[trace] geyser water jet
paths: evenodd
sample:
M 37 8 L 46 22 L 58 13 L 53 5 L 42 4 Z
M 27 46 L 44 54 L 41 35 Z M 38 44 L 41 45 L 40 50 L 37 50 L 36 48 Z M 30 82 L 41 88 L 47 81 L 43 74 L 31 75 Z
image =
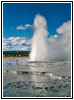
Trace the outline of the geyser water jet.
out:
M 48 32 L 47 29 L 47 25 L 46 21 L 44 17 L 40 15 L 36 15 L 34 21 L 34 35 L 32 41 L 32 49 L 30 55 L 30 60 L 33 61 L 44 61 L 45 59 L 46 58 L 47 58 L 48 51 L 46 50 L 48 50 L 47 39 Z
M 71 22 L 69 21 L 65 23 L 56 30 L 58 33 L 58 34 L 62 34 L 58 36 L 59 35 L 50 36 L 50 38 L 46 37 L 48 36 L 47 25 L 46 19 L 42 16 L 38 14 L 38 15 L 35 16 L 34 23 L 34 35 L 32 39 L 32 43 L 31 46 L 32 46 L 30 54 L 30 60 L 33 61 L 51 61 L 66 60 L 70 60 L 71 56 Z

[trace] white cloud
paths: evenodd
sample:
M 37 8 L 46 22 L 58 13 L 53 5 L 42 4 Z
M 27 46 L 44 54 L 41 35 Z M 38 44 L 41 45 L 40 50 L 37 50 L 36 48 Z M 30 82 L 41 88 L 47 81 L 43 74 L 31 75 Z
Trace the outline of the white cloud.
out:
M 15 29 L 20 30 L 25 30 L 25 26 L 24 28 L 22 25 L 19 26 Z
M 8 43 L 3 43 L 3 46 L 6 46 L 7 44 Z
M 31 47 L 32 46 L 26 46 L 20 49 L 23 51 L 30 51 Z
M 17 50 L 29 50 L 30 48 L 30 40 L 26 40 L 26 38 L 24 37 L 10 37 L 8 38 L 3 38 L 3 49 L 4 51 L 8 50 L 6 51 Z
M 27 24 L 23 26 L 26 28 L 32 26 L 29 24 Z
M 21 40 L 19 44 L 20 45 L 27 43 L 26 42 L 26 40 Z
M 12 45 L 18 45 L 18 42 L 12 42 Z
M 16 42 L 16 41 L 21 39 L 21 37 L 15 37 L 12 41 L 12 42 Z
M 31 40 L 27 40 L 26 43 L 27 45 L 31 45 Z
M 15 37 L 10 37 L 7 39 L 11 40 L 15 39 Z
M 20 49 L 24 51 L 29 49 L 27 48 L 29 47 L 24 47 Z
M 25 30 L 33 25 L 27 24 L 25 25 L 24 26 L 22 25 L 19 26 L 15 29 L 20 30 Z

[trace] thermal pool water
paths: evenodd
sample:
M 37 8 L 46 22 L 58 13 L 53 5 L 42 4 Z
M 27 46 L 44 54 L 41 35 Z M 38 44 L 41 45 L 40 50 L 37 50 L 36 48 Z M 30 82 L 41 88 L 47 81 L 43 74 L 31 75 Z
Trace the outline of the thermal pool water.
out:
M 62 61 L 56 62 L 31 62 L 30 63 L 29 58 L 19 57 L 21 58 L 7 58 L 3 59 L 3 96 L 6 97 L 71 97 L 71 63 L 67 61 L 67 62 Z

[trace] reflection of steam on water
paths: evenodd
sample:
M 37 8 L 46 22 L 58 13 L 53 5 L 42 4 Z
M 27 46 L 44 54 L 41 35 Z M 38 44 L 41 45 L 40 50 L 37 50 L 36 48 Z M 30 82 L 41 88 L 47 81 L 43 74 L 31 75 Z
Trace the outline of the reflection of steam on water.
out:
M 62 75 L 64 76 L 54 74 L 50 72 L 44 72 L 32 71 L 19 71 L 9 70 L 5 70 L 4 73 L 12 74 L 17 75 L 35 75 L 44 76 L 48 76 L 53 79 L 58 79 L 59 80 L 66 79 L 70 79 L 70 76 L 66 76 Z M 35 76 L 35 79 L 33 79 L 34 81 L 37 80 Z M 33 78 L 33 77 L 32 76 L 32 78 Z
M 56 35 L 49 38 L 47 38 L 48 34 L 47 28 L 47 24 L 45 19 L 44 17 L 40 15 L 36 15 L 35 19 L 34 20 L 34 35 L 32 39 L 32 47 L 30 55 L 30 60 L 33 61 L 46 61 L 61 60 L 70 60 L 71 54 L 71 46 L 70 48 L 71 44 L 71 22 L 69 21 L 66 23 L 65 23 L 57 29 L 58 34 L 61 34 L 61 36 L 58 36 Z

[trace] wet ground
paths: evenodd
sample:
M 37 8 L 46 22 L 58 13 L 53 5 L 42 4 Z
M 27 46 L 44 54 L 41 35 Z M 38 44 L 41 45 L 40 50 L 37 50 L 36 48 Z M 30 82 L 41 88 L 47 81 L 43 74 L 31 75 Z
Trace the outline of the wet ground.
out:
M 64 61 L 58 62 L 29 62 L 28 58 L 5 58 L 3 61 L 3 96 L 6 97 L 71 97 L 71 66 L 70 62 L 62 62 Z

